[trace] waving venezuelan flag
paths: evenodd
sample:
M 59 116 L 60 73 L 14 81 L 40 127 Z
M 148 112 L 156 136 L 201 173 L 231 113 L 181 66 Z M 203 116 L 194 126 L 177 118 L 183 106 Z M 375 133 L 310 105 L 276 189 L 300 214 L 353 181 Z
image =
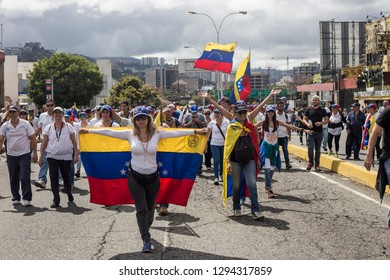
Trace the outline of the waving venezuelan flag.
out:
M 194 65 L 194 68 L 199 68 L 212 71 L 220 71 L 226 73 L 231 73 L 232 66 L 233 62 L 233 57 L 236 46 L 236 42 L 230 44 L 222 45 L 210 42 L 206 44 L 204 51 L 201 57 L 197 59 Z
M 251 91 L 250 68 L 250 52 L 245 59 L 241 62 L 237 70 L 234 85 L 234 96 L 237 102 L 239 100 L 243 100 L 245 101 L 248 96 L 249 96 Z
M 128 182 L 127 178 L 131 155 L 130 147 L 128 141 L 97 134 L 80 134 L 80 140 L 81 158 L 88 177 L 90 192 L 90 202 L 97 204 L 108 205 L 133 204 L 134 202 L 128 190 Z M 160 190 L 156 202 L 159 203 L 166 203 L 186 206 L 201 162 L 204 149 L 207 142 L 207 136 L 192 135 L 174 138 L 161 139 L 159 143 L 157 157 L 158 170 L 160 174 Z M 110 128 L 113 129 L 129 129 L 127 128 Z

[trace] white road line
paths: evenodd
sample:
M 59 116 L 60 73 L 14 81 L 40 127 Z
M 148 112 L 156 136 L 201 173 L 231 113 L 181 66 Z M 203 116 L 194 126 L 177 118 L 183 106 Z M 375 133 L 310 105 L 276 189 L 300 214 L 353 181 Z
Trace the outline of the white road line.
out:
M 353 193 L 354 194 L 368 200 L 377 204 L 389 210 L 390 210 L 390 206 L 382 203 L 382 204 L 377 200 L 374 199 L 366 195 L 352 189 L 344 185 L 316 172 L 310 172 L 310 174 L 314 175 L 326 180 L 327 181 L 332 184 L 334 184 L 342 188 L 343 189 Z M 301 169 L 306 171 L 306 168 L 301 168 Z
M 170 225 L 169 227 L 170 222 L 168 220 L 166 223 L 164 235 L 163 246 L 163 251 L 167 250 L 166 249 L 170 247 L 171 243 L 169 237 Z

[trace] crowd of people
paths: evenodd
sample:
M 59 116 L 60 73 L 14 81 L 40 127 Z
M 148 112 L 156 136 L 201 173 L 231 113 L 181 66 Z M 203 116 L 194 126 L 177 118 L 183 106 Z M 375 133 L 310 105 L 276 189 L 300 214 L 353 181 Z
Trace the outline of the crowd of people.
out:
M 155 202 L 159 189 L 159 175 L 157 171 L 156 153 L 159 139 L 195 134 L 207 135 L 209 140 L 204 153 L 204 163 L 207 169 L 213 172 L 213 185 L 223 185 L 224 200 L 231 195 L 233 199 L 233 216 L 241 216 L 241 206 L 248 195 L 251 203 L 251 214 L 253 219 L 260 220 L 264 219 L 258 199 L 256 180 L 260 170 L 264 170 L 265 178 L 264 190 L 270 200 L 278 197 L 272 186 L 272 180 L 275 169 L 281 171 L 281 155 L 283 155 L 286 170 L 291 169 L 288 147 L 292 131 L 297 131 L 301 145 L 307 144 L 308 150 L 308 172 L 314 167 L 315 171 L 320 171 L 321 148 L 331 155 L 339 158 L 340 136 L 344 128 L 347 132 L 346 149 L 346 160 L 352 159 L 359 160 L 360 149 L 369 149 L 365 165 L 368 170 L 373 162 L 375 151 L 378 163 L 381 159 L 381 135 L 384 130 L 384 151 L 390 150 L 387 135 L 389 130 L 387 121 L 383 116 L 389 112 L 388 101 L 383 102 L 383 106 L 378 111 L 375 103 L 367 105 L 364 113 L 359 103 L 351 104 L 351 110 L 341 110 L 340 105 L 334 104 L 329 107 L 321 106 L 320 98 L 316 95 L 311 98 L 311 104 L 302 104 L 301 108 L 292 108 L 285 97 L 280 98 L 276 104 L 269 104 L 272 97 L 276 97 L 281 91 L 275 89 L 262 101 L 257 104 L 247 104 L 243 101 L 238 101 L 234 104 L 226 97 L 214 101 L 205 91 L 198 95 L 208 101 L 208 106 L 198 106 L 193 100 L 181 107 L 174 103 L 158 108 L 151 105 L 133 107 L 126 101 L 122 101 L 118 109 L 104 104 L 78 111 L 73 108 L 65 109 L 55 105 L 54 100 L 47 100 L 40 115 L 35 115 L 33 110 L 20 109 L 18 106 L 10 105 L 0 113 L 1 126 L 0 131 L 0 148 L 5 144 L 13 205 L 31 206 L 32 197 L 31 184 L 31 162 L 37 162 L 40 167 L 38 176 L 34 182 L 35 187 L 46 188 L 48 181 L 47 174 L 48 170 L 53 199 L 51 208 L 60 208 L 60 190 L 68 195 L 68 204 L 74 201 L 72 190 L 74 186 L 74 179 L 80 177 L 82 163 L 79 157 L 78 135 L 82 133 L 96 133 L 127 140 L 130 144 L 132 155 L 128 176 L 128 188 L 135 202 L 137 222 L 143 242 L 142 252 L 152 251 L 149 229 L 153 221 L 155 208 L 162 215 L 168 215 L 169 203 L 161 203 L 157 206 Z M 390 180 L 390 161 L 383 162 L 383 169 Z M 186 130 L 163 130 L 158 127 L 187 128 Z M 110 127 L 131 127 L 131 130 L 111 130 Z M 203 161 L 197 173 L 201 175 L 203 171 Z M 376 128 L 376 123 L 382 126 L 382 130 Z M 37 141 L 41 143 L 38 155 Z M 229 194 L 229 182 L 231 182 L 231 194 Z M 90 129 L 98 127 L 107 129 Z

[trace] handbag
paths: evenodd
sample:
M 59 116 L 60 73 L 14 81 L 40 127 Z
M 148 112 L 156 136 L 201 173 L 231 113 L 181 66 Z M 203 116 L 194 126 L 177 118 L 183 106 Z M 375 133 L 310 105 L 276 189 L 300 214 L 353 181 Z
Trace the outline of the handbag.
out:
M 154 182 L 159 178 L 159 174 L 158 171 L 153 172 L 155 173 L 149 174 L 143 174 L 136 171 L 132 169 L 131 165 L 130 164 L 129 169 L 130 171 L 136 181 L 141 185 L 145 185 L 150 184 Z

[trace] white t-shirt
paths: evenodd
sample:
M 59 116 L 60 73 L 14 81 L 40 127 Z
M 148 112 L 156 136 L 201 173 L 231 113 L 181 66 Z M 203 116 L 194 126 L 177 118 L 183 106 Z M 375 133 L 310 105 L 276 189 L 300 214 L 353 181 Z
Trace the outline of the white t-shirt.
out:
M 52 123 L 53 123 L 53 117 L 48 114 L 48 112 L 43 112 L 45 113 L 40 114 L 38 122 L 38 128 L 42 128 L 42 133 L 45 130 L 46 126 Z
M 331 112 L 330 109 L 328 107 L 324 107 L 325 110 L 328 116 Z M 322 126 L 323 128 L 327 128 L 328 126 L 328 124 L 323 124 Z
M 64 123 L 61 129 L 56 130 L 53 123 L 50 125 L 46 126 L 45 131 L 44 129 L 43 135 L 48 135 L 48 144 L 46 148 L 47 158 L 51 158 L 59 160 L 72 160 L 73 149 L 73 145 L 70 136 L 71 134 L 75 134 L 75 131 L 72 125 L 68 123 Z
M 157 151 L 158 143 L 160 139 L 177 137 L 190 135 L 194 135 L 194 130 L 166 130 L 156 131 L 149 142 L 145 143 L 141 142 L 138 137 L 134 135 L 132 130 L 120 130 L 101 129 L 97 130 L 90 130 L 90 133 L 92 133 L 109 136 L 125 140 L 127 140 L 130 144 L 132 156 L 131 163 L 132 169 L 142 174 L 151 174 L 157 171 L 157 160 L 156 155 Z
M 101 120 L 95 117 L 93 118 L 89 121 L 89 125 L 87 126 L 91 127 L 95 127 L 93 126 Z
M 104 127 L 103 124 L 103 120 L 99 120 L 98 122 L 93 125 L 93 127 Z M 110 127 L 120 127 L 120 125 L 113 121 L 112 120 Z
M 214 120 L 208 124 L 208 128 L 210 128 L 212 133 L 210 144 L 210 145 L 219 146 L 224 146 L 225 139 L 222 135 L 216 124 L 218 123 Z M 222 123 L 220 127 L 226 138 L 226 131 L 229 124 L 229 122 L 226 118 L 222 118 Z
M 35 132 L 30 123 L 27 121 L 19 118 L 19 122 L 15 128 L 11 123 L 11 119 L 3 124 L 0 129 L 0 135 L 5 136 L 7 140 L 7 155 L 12 156 L 20 156 L 31 152 L 30 143 L 30 136 L 34 137 Z
M 337 114 L 335 115 L 332 113 L 329 119 L 329 123 L 339 124 L 342 120 L 342 119 L 339 113 L 337 111 Z M 339 127 L 335 128 L 328 128 L 328 132 L 333 135 L 336 136 L 341 134 L 342 132 L 342 127 Z
M 276 120 L 281 121 L 285 123 L 291 124 L 291 118 L 289 114 L 285 112 L 282 113 L 282 115 L 279 115 L 277 111 L 276 113 Z M 278 138 L 283 138 L 288 136 L 288 131 L 286 127 L 279 125 L 278 128 L 277 135 L 278 133 Z
M 269 128 L 270 131 L 264 131 L 264 141 L 271 145 L 275 145 L 277 142 L 278 134 L 274 132 L 273 133 L 273 128 Z M 263 168 L 268 169 L 274 170 L 276 166 L 272 166 L 269 158 L 266 157 L 265 160 Z M 277 156 L 277 151 L 276 154 Z

